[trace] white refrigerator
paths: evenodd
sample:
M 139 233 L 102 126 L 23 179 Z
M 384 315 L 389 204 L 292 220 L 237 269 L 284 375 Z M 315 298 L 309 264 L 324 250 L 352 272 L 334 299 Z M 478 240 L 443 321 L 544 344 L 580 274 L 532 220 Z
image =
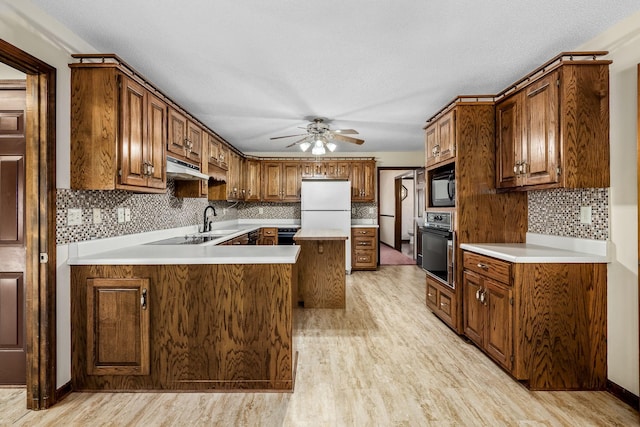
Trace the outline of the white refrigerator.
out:
M 336 229 L 343 230 L 349 238 L 345 241 L 346 273 L 350 275 L 351 269 L 351 183 L 347 180 L 302 180 L 301 195 L 301 227 L 317 229 Z

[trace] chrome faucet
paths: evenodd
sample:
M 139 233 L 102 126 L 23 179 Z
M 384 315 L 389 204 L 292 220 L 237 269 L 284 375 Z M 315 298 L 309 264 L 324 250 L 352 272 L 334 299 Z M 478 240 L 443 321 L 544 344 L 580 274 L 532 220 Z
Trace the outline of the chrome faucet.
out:
M 206 232 L 211 230 L 211 225 L 212 221 L 207 221 L 207 211 L 210 207 L 213 211 L 213 215 L 217 217 L 217 214 L 215 210 L 215 206 L 209 205 L 205 208 L 204 213 L 204 217 L 203 222 L 204 220 L 203 228 L 203 232 Z

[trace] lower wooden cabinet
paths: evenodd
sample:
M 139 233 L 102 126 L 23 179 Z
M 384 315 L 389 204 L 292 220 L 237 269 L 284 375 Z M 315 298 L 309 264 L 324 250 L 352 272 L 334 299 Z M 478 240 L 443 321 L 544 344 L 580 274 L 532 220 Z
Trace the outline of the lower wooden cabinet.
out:
M 133 278 L 122 279 L 110 278 L 89 278 L 87 282 L 87 324 L 87 375 L 149 375 L 150 370 L 149 311 L 148 302 L 149 280 Z
M 371 227 L 362 228 L 358 227 L 351 230 L 352 260 L 352 270 L 373 270 L 377 269 L 378 255 L 378 249 L 377 228 Z
M 451 327 L 455 329 L 457 324 L 457 297 L 454 290 L 427 275 L 426 278 L 426 304 L 437 316 Z
M 274 227 L 265 227 L 260 229 L 259 239 L 258 241 L 258 245 L 278 245 L 278 228 Z
M 606 263 L 513 263 L 463 250 L 463 330 L 467 337 L 515 378 L 524 381 L 532 390 L 601 390 L 606 387 L 607 359 L 606 334 Z

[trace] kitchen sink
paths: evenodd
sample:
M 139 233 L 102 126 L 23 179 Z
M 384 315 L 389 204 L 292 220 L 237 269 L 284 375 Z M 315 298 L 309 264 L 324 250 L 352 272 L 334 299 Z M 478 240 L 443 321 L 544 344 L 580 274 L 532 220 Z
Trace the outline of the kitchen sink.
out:
M 188 235 L 182 236 L 174 237 L 152 242 L 147 243 L 147 245 L 195 245 L 205 243 L 215 239 L 220 236 L 198 235 Z

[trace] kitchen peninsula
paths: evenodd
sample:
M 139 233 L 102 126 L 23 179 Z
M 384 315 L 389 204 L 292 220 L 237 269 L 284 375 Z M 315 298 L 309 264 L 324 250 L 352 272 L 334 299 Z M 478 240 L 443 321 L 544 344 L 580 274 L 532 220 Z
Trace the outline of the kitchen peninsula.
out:
M 347 233 L 337 229 L 314 229 L 302 228 L 295 234 L 294 239 L 301 248 L 298 275 L 298 298 L 305 308 L 345 308 L 346 304 L 345 289 L 346 281 L 345 242 L 349 237 Z
M 206 244 L 159 245 L 141 244 L 140 237 L 126 236 L 120 246 L 108 242 L 109 250 L 98 251 L 94 242 L 79 245 L 70 252 L 72 317 L 72 381 L 74 390 L 262 390 L 291 391 L 294 383 L 296 356 L 293 344 L 293 307 L 296 303 L 298 246 L 227 246 L 214 244 L 225 238 L 217 238 Z

